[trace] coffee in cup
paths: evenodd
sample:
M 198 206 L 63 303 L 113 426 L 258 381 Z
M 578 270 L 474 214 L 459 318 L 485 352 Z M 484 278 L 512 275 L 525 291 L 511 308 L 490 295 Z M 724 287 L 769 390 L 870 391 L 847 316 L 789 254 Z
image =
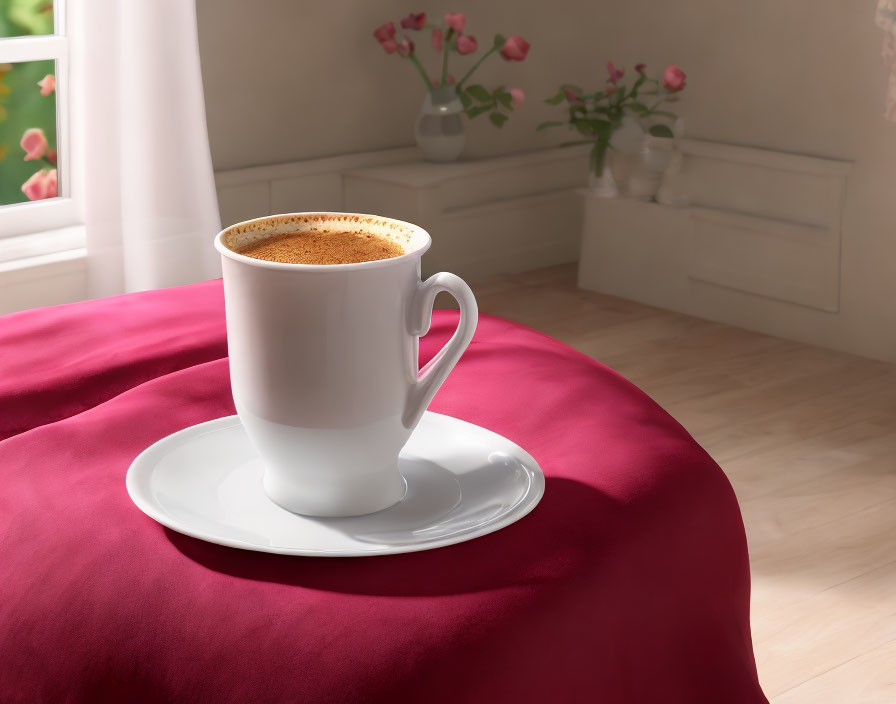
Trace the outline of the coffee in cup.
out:
M 404 248 L 397 242 L 363 230 L 337 230 L 324 229 L 320 230 L 297 231 L 280 234 L 252 242 L 236 251 L 240 254 L 261 260 L 284 263 L 320 265 L 349 264 L 393 258 L 405 254 Z

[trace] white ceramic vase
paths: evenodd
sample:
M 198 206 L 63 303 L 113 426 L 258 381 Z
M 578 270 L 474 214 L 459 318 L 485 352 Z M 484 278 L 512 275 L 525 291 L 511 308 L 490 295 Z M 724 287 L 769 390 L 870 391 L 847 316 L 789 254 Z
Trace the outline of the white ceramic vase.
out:
M 422 151 L 425 161 L 444 163 L 456 161 L 462 153 L 465 143 L 463 107 L 453 87 L 435 89 L 426 95 L 415 125 L 416 142 Z
M 650 201 L 654 199 L 660 186 L 662 179 L 676 152 L 676 140 L 646 135 L 643 140 L 642 146 L 639 154 L 639 167 L 632 175 L 628 183 L 628 195 L 631 199 Z
M 674 138 L 671 151 L 667 165 L 660 177 L 661 182 L 655 196 L 656 201 L 662 204 L 678 207 L 687 207 L 690 203 L 686 180 L 683 174 L 684 156 L 679 147 L 679 141 L 683 138 L 685 133 L 684 122 L 682 118 L 678 118 L 673 127 Z
M 611 148 L 607 155 L 607 168 L 611 168 L 616 184 L 619 195 L 626 197 L 630 195 L 630 187 L 632 179 L 636 177 L 642 167 L 640 153 L 645 132 L 638 119 L 628 115 L 623 121 L 619 129 L 614 132 L 610 142 Z
M 589 168 L 589 174 L 587 190 L 590 195 L 600 198 L 616 198 L 619 194 L 617 185 L 612 170 L 605 161 L 602 174 L 599 176 L 594 173 L 593 169 Z

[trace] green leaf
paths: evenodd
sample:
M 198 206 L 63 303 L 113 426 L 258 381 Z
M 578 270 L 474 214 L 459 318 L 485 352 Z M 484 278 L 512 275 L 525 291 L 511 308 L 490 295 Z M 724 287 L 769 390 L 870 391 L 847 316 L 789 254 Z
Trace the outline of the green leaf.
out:
M 635 112 L 646 112 L 648 109 L 648 107 L 642 103 L 638 102 L 633 102 L 625 106 Z
M 563 126 L 567 123 L 559 121 L 548 121 L 540 123 L 536 128 L 536 131 L 542 131 L 546 129 Z
M 492 105 L 487 105 L 483 106 L 477 106 L 467 109 L 466 113 L 469 118 L 472 119 L 492 109 Z
M 494 36 L 493 46 L 498 48 L 502 48 L 506 41 L 506 37 L 499 33 Z
M 481 102 L 491 102 L 492 98 L 488 90 L 480 84 L 474 84 L 466 88 L 466 92 L 473 98 Z
M 53 17 L 52 4 L 41 0 L 9 0 L 10 2 L 0 3 L 0 5 L 7 5 L 4 12 L 0 10 L 0 14 L 5 14 L 11 22 L 26 30 L 23 34 L 40 35 L 48 35 L 53 34 Z M 16 34 L 5 34 L 0 34 L 2 37 L 16 36 Z M 46 9 L 49 3 L 49 11 Z M 1 19 L 0 24 L 4 23 Z M 57 8 L 57 12 L 61 11 Z
M 513 110 L 512 97 L 509 92 L 504 91 L 496 96 L 498 100 L 505 108 L 509 110 Z
M 499 128 L 508 120 L 508 116 L 502 113 L 495 111 L 490 114 L 489 118 L 493 125 Z
M 491 95 L 494 99 L 498 99 L 498 97 L 501 93 L 505 91 L 505 87 L 502 85 L 496 88 L 492 91 Z
M 465 92 L 461 91 L 458 95 L 465 110 L 469 109 L 473 102 L 471 97 Z
M 566 99 L 565 94 L 562 89 L 553 96 L 545 100 L 544 102 L 553 105 L 557 105 L 561 103 Z
M 674 134 L 671 128 L 664 124 L 657 124 L 649 127 L 649 134 L 655 137 L 668 138 L 673 138 Z

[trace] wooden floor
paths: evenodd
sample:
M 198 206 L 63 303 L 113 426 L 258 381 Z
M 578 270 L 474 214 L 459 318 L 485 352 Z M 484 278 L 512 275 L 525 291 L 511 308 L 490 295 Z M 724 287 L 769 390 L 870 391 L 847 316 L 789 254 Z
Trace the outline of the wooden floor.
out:
M 896 702 L 896 366 L 783 340 L 576 289 L 574 267 L 563 265 L 474 286 L 481 310 L 532 326 L 611 366 L 652 396 L 712 454 L 730 478 L 741 504 L 749 542 L 753 579 L 752 620 L 754 645 L 762 687 L 774 704 Z

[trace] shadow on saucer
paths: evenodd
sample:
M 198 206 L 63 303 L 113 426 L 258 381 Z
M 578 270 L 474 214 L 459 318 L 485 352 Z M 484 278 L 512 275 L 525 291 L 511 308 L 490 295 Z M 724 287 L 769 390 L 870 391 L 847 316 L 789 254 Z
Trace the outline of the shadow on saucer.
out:
M 618 518 L 610 517 L 622 509 L 618 504 L 594 488 L 575 480 L 547 477 L 544 497 L 532 513 L 506 528 L 470 541 L 432 550 L 396 555 L 343 558 L 323 558 L 287 556 L 230 548 L 195 539 L 165 528 L 167 538 L 184 556 L 209 569 L 235 577 L 325 591 L 380 596 L 429 596 L 459 594 L 539 584 L 550 581 L 574 578 L 601 563 L 595 552 L 607 541 Z

